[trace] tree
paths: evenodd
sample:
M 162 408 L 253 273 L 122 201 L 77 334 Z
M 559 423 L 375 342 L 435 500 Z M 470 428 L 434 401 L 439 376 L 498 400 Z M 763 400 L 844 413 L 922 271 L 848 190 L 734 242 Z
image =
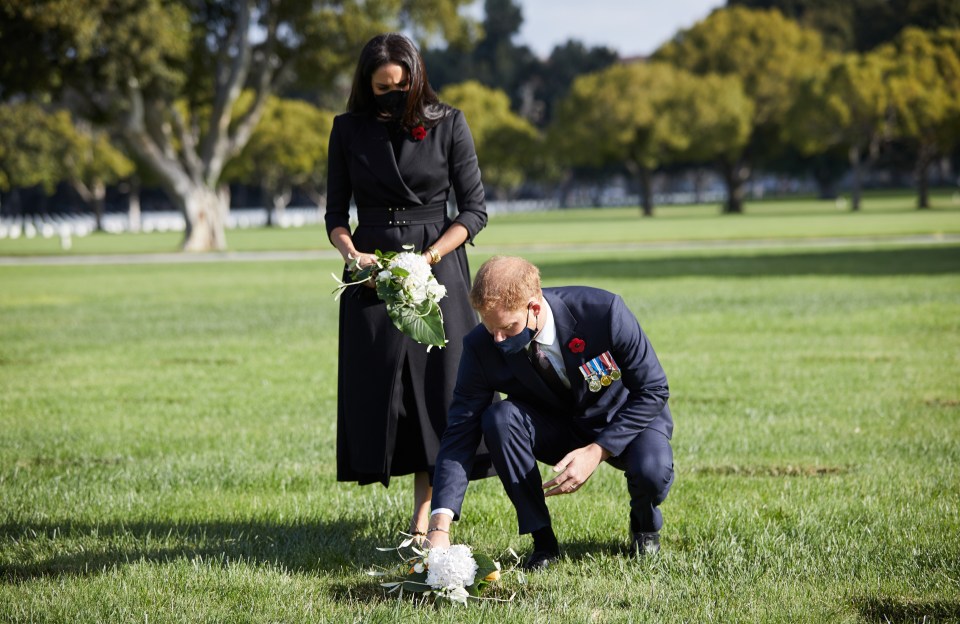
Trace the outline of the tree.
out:
M 861 202 L 861 181 L 865 157 L 867 167 L 876 160 L 882 142 L 888 131 L 888 114 L 890 103 L 888 79 L 891 64 L 884 56 L 874 53 L 865 54 L 850 53 L 838 56 L 821 71 L 807 79 L 801 87 L 784 124 L 785 137 L 807 155 L 825 153 L 837 148 L 845 149 L 853 175 L 852 190 L 852 211 L 859 211 Z
M 960 28 L 960 3 L 944 0 L 846 0 L 839 2 L 832 0 L 728 0 L 728 6 L 736 5 L 757 9 L 778 9 L 787 17 L 822 33 L 825 42 L 836 50 L 865 52 L 893 39 L 900 31 L 909 26 L 930 30 L 940 27 Z
M 63 110 L 49 112 L 36 103 L 23 102 L 18 104 L 0 106 L 0 189 L 41 185 L 49 195 L 60 182 L 67 182 L 94 212 L 97 230 L 102 230 L 102 220 L 107 187 L 134 173 L 134 165 L 110 141 L 106 133 L 83 122 L 75 123 L 68 112 Z
M 406 26 L 421 38 L 441 31 L 451 41 L 468 35 L 467 22 L 457 12 L 468 0 L 234 0 L 230 2 L 203 0 L 7 0 L 0 9 L 0 47 L 5 53 L 0 68 L 1 98 L 18 91 L 51 91 L 84 117 L 104 124 L 123 139 L 132 155 L 154 173 L 185 216 L 187 224 L 183 248 L 192 251 L 222 249 L 226 245 L 224 227 L 228 201 L 221 178 L 228 161 L 240 153 L 263 115 L 269 96 L 292 84 L 326 86 L 354 63 L 360 45 L 373 34 Z M 245 87 L 253 94 L 252 104 L 239 113 L 237 101 Z
M 513 103 L 514 110 L 519 110 L 523 98 L 522 83 L 529 68 L 538 62 L 532 51 L 526 46 L 519 46 L 513 43 L 514 36 L 518 33 L 523 22 L 522 9 L 515 0 L 484 0 L 485 15 L 482 25 L 482 34 L 474 46 L 466 47 L 455 43 L 444 49 L 429 49 L 424 56 L 433 87 L 440 89 L 447 86 L 473 80 L 491 88 L 505 91 Z
M 524 80 L 529 101 L 521 106 L 521 112 L 525 108 L 528 112 L 522 114 L 539 125 L 546 125 L 552 120 L 557 103 L 567 94 L 574 80 L 581 75 L 601 70 L 617 62 L 618 56 L 614 50 L 604 47 L 587 47 L 581 42 L 572 39 L 554 47 L 546 61 L 531 66 Z
M 473 136 L 483 176 L 484 183 L 509 194 L 523 183 L 526 171 L 531 167 L 540 143 L 539 133 L 530 123 L 510 110 L 510 100 L 504 91 L 487 88 L 474 80 L 457 85 L 450 85 L 441 90 L 440 99 L 462 110 L 469 125 Z
M 71 186 L 94 213 L 96 231 L 102 231 L 107 186 L 116 184 L 134 173 L 135 165 L 118 149 L 113 145 L 107 133 L 93 127 L 89 123 L 81 121 L 75 122 L 64 110 L 51 119 L 50 131 L 56 135 L 56 139 L 63 147 L 58 156 L 62 169 L 63 180 Z
M 732 76 L 741 81 L 743 90 L 752 103 L 751 135 L 749 141 L 739 153 L 729 153 L 719 162 L 727 185 L 728 197 L 724 210 L 728 213 L 742 213 L 746 184 L 756 163 L 773 156 L 778 146 L 779 129 L 799 85 L 822 61 L 822 44 L 819 34 L 812 30 L 803 28 L 776 11 L 757 11 L 735 7 L 716 11 L 690 29 L 682 31 L 655 53 L 654 59 L 668 62 L 699 75 L 714 74 Z
M 617 65 L 576 79 L 569 94 L 559 105 L 557 115 L 550 129 L 550 139 L 562 161 L 571 166 L 602 167 L 621 162 L 640 185 L 643 215 L 653 215 L 652 172 L 660 166 L 674 162 L 700 162 L 739 152 L 749 136 L 749 122 L 752 105 L 735 79 L 712 76 L 699 77 L 664 63 L 635 63 Z
M 256 180 L 270 199 L 267 209 L 268 225 L 274 224 L 274 218 L 281 220 L 295 187 L 315 186 L 318 178 L 325 178 L 327 164 L 329 135 L 333 124 L 334 113 L 318 109 L 306 102 L 272 97 L 268 102 L 263 116 L 240 156 L 229 164 L 224 177 L 229 180 L 247 182 Z
M 960 139 L 960 29 L 940 29 L 933 32 L 907 27 L 894 42 L 877 49 L 893 66 L 889 82 L 895 121 L 895 134 L 910 144 L 916 152 L 915 174 L 918 186 L 918 208 L 929 208 L 928 185 L 929 167 L 938 155 L 949 155 Z
M 61 168 L 56 156 L 56 141 L 54 135 L 48 131 L 49 115 L 43 108 L 33 102 L 23 102 L 15 104 L 0 104 L 0 190 L 7 191 L 17 188 L 42 186 L 48 194 L 53 192 L 61 177 Z

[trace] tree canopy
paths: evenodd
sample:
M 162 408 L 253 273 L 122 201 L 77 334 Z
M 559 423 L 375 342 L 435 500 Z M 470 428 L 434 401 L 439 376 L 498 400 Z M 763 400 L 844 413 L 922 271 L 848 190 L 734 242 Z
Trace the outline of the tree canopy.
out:
M 303 188 L 315 196 L 322 193 L 326 180 L 329 137 L 335 113 L 318 109 L 307 102 L 270 97 L 262 119 L 241 154 L 228 165 L 225 178 L 240 181 L 256 181 L 268 196 L 274 210 L 281 212 L 290 200 L 292 190 L 297 187 Z
M 471 129 L 485 183 L 508 194 L 518 187 L 526 177 L 525 172 L 534 159 L 540 140 L 539 133 L 529 122 L 511 111 L 509 99 L 504 91 L 488 88 L 475 81 L 468 81 L 460 84 L 446 86 L 439 94 L 442 100 L 462 110 Z
M 883 43 L 893 40 L 904 28 L 912 26 L 928 30 L 935 30 L 941 27 L 960 28 L 960 3 L 949 0 L 845 0 L 841 2 L 834 0 L 728 0 L 727 5 L 759 9 L 777 9 L 789 18 L 820 32 L 829 47 L 843 51 L 868 51 Z
M 654 57 L 699 75 L 714 74 L 733 77 L 740 81 L 744 92 L 752 104 L 751 135 L 740 154 L 729 154 L 720 161 L 728 188 L 727 212 L 742 211 L 743 188 L 756 162 L 772 157 L 779 146 L 776 137 L 799 86 L 820 64 L 824 58 L 821 38 L 816 31 L 804 28 L 775 10 L 756 10 L 734 7 L 717 11 L 688 30 L 683 30 L 656 52 Z
M 864 158 L 871 162 L 878 156 L 881 143 L 888 132 L 890 96 L 888 77 L 891 65 L 888 60 L 879 54 L 846 53 L 836 56 L 802 84 L 783 126 L 785 139 L 795 145 L 806 155 L 821 154 L 839 148 L 847 153 L 853 176 L 852 208 L 857 211 L 860 206 L 861 163 Z
M 697 76 L 665 63 L 634 62 L 612 66 L 601 71 L 579 77 L 574 83 L 570 93 L 561 103 L 551 129 L 551 141 L 559 159 L 566 164 L 598 167 L 622 163 L 640 182 L 644 214 L 652 215 L 653 207 L 650 172 L 663 165 L 676 162 L 704 162 L 739 152 L 749 137 L 752 106 L 736 79 L 714 75 Z
M 960 29 L 940 29 L 936 31 L 926 31 L 916 28 L 907 28 L 891 43 L 879 48 L 877 52 L 885 57 L 892 65 L 889 83 L 896 135 L 912 146 L 917 155 L 915 171 L 918 179 L 918 207 L 928 208 L 927 185 L 928 168 L 936 156 L 948 154 L 960 141 Z
M 453 42 L 471 35 L 471 24 L 458 13 L 467 0 L 238 0 L 227 2 L 203 0 L 7 0 L 0 9 L 0 49 L 5 50 L 0 68 L 1 98 L 19 92 L 47 92 L 85 118 L 105 125 L 121 138 L 135 158 L 154 173 L 187 218 L 186 250 L 225 248 L 224 218 L 228 201 L 220 182 L 227 162 L 241 152 L 265 110 L 268 97 L 291 85 L 318 87 L 330 84 L 352 66 L 363 43 L 375 33 L 407 27 L 420 38 L 442 35 Z M 252 104 L 238 113 L 237 100 L 245 89 L 253 94 Z

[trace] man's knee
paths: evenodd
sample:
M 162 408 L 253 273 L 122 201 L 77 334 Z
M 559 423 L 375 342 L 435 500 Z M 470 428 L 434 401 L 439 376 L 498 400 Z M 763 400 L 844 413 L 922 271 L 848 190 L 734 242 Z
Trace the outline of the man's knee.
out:
M 495 441 L 501 442 L 513 436 L 517 430 L 521 415 L 519 409 L 512 402 L 505 400 L 493 403 L 481 414 L 481 428 L 488 443 Z
M 661 445 L 646 445 L 633 449 L 628 460 L 625 472 L 628 479 L 637 486 L 651 493 L 662 492 L 669 487 L 673 479 L 673 455 L 669 443 Z

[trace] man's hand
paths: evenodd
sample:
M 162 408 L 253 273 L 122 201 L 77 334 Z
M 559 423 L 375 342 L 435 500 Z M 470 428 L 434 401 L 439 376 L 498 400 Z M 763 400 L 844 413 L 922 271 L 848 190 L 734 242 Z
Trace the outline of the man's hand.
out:
M 580 486 L 588 480 L 600 463 L 610 457 L 611 453 L 594 442 L 584 447 L 571 451 L 554 467 L 554 471 L 560 473 L 554 478 L 544 483 L 542 487 L 546 491 L 545 496 L 574 493 Z

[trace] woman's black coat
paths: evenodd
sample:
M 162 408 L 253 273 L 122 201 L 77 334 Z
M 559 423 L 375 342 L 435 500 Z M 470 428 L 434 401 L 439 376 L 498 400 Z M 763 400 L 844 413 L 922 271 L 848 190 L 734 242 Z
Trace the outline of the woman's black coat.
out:
M 446 254 L 432 269 L 439 282 L 447 288 L 447 295 L 440 301 L 448 346 L 429 350 L 396 330 L 374 290 L 363 286 L 351 286 L 340 299 L 337 446 L 337 480 L 388 484 L 395 465 L 398 438 L 402 446 L 405 406 L 415 403 L 427 462 L 432 471 L 453 391 L 464 337 L 478 322 L 468 300 L 470 274 L 464 246 Z M 337 226 L 350 229 L 349 210 L 351 196 L 360 212 L 445 203 L 453 190 L 458 210 L 456 219 L 422 225 L 365 225 L 362 218 L 352 236 L 357 251 L 401 251 L 404 245 L 413 245 L 418 252 L 428 248 L 454 221 L 466 227 L 471 241 L 487 222 L 483 188 L 472 136 L 461 112 L 450 108 L 447 115 L 419 142 L 406 133 L 397 159 L 386 125 L 367 114 L 347 113 L 336 117 L 330 137 L 326 221 L 328 235 Z M 474 476 L 490 475 L 489 460 L 479 460 Z

